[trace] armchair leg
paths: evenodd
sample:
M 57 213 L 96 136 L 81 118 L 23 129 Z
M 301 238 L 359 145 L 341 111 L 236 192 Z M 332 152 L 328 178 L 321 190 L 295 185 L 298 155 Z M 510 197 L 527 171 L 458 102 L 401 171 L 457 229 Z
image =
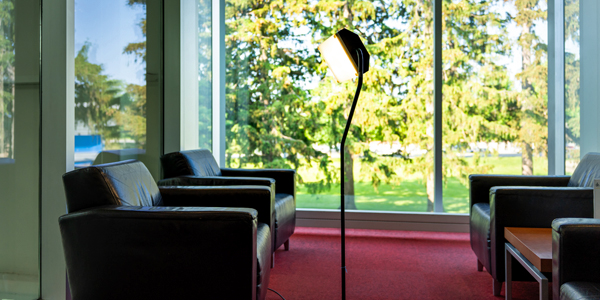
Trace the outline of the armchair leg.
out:
M 477 270 L 480 272 L 484 271 L 483 270 L 483 265 L 478 259 L 477 262 Z
M 271 268 L 274 268 L 274 263 L 275 255 L 276 254 L 272 253 L 271 262 Z
M 285 241 L 284 244 L 285 251 L 289 251 L 289 239 Z
M 495 279 L 493 279 L 493 295 L 496 296 L 500 296 L 502 287 L 502 282 L 499 281 Z

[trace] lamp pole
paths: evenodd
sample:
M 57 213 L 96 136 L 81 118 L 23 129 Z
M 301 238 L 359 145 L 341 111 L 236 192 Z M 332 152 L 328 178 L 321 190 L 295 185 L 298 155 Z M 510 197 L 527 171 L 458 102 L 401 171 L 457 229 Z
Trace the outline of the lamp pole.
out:
M 341 207 L 341 245 L 342 283 L 342 300 L 346 300 L 346 274 L 347 272 L 345 260 L 345 200 L 344 187 L 345 183 L 344 168 L 344 163 L 345 143 L 352 119 L 363 83 L 363 54 L 361 49 L 357 47 L 358 67 L 358 82 L 357 87 L 345 128 L 342 138 L 340 150 L 341 160 L 340 162 L 341 166 Z

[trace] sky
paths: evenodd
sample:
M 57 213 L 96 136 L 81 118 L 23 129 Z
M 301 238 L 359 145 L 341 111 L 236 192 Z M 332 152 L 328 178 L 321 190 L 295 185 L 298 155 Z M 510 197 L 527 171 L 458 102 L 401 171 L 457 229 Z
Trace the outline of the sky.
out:
M 120 79 L 127 83 L 132 83 L 145 86 L 144 63 L 140 61 L 135 62 L 132 55 L 124 54 L 123 50 L 130 42 L 141 42 L 145 40 L 138 23 L 145 17 L 145 9 L 141 6 L 127 6 L 127 0 L 75 0 L 75 53 L 77 54 L 85 42 L 90 42 L 92 46 L 89 52 L 89 59 L 91 63 L 100 64 L 104 67 L 104 73 L 114 79 Z

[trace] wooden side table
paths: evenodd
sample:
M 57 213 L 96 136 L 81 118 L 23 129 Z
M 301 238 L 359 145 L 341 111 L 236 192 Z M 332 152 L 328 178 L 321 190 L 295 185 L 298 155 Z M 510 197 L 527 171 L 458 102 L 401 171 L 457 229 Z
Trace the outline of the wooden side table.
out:
M 548 300 L 548 279 L 542 273 L 552 272 L 552 228 L 530 228 L 506 227 L 504 231 L 504 235 L 508 243 L 505 244 L 505 279 L 506 283 L 505 295 L 507 300 L 512 300 L 512 258 L 518 261 L 539 283 L 539 292 L 541 300 Z

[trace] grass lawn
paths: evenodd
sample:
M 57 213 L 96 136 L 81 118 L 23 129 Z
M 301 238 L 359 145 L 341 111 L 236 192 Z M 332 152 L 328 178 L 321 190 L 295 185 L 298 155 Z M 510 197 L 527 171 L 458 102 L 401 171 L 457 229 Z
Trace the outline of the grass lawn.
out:
M 399 211 L 425 212 L 427 207 L 427 200 L 425 183 L 414 176 L 408 176 L 396 186 L 381 184 L 377 191 L 372 187 L 370 182 L 355 182 L 355 202 L 358 210 Z M 340 187 L 337 183 L 330 190 L 320 194 L 309 194 L 304 186 L 299 186 L 297 197 L 297 208 L 306 208 L 339 209 L 340 200 L 339 191 Z M 468 213 L 468 186 L 461 184 L 458 178 L 450 177 L 443 188 L 444 211 L 451 213 Z M 481 160 L 483 164 L 495 166 L 490 174 L 521 174 L 521 157 L 488 157 Z M 534 175 L 547 175 L 547 158 L 534 157 Z M 316 179 L 316 170 L 312 168 L 303 168 L 297 171 L 302 175 L 304 180 L 310 182 L 312 177 Z M 354 167 L 359 170 L 360 165 Z

